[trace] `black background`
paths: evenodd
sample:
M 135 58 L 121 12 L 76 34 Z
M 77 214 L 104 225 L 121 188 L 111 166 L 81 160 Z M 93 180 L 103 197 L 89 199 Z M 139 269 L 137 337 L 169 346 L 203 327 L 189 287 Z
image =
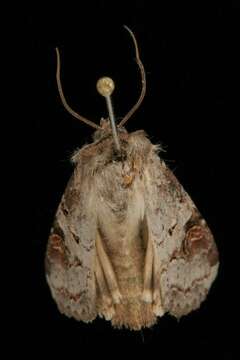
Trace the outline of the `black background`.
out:
M 32 113 L 29 117 L 29 126 L 33 131 L 31 144 L 29 190 L 31 201 L 29 214 L 31 234 L 26 253 L 29 280 L 27 284 L 24 319 L 29 324 L 27 336 L 29 340 L 22 344 L 34 342 L 39 350 L 68 351 L 80 358 L 84 348 L 102 350 L 113 356 L 123 349 L 127 355 L 127 348 L 141 349 L 143 345 L 154 351 L 159 358 L 205 358 L 234 359 L 237 331 L 233 326 L 237 324 L 238 308 L 233 307 L 238 293 L 237 267 L 234 257 L 238 239 L 232 231 L 238 226 L 233 220 L 237 189 L 234 185 L 238 162 L 232 163 L 233 156 L 236 152 L 235 126 L 240 114 L 236 111 L 239 100 L 239 65 L 238 46 L 239 5 L 235 2 L 201 2 L 113 1 L 87 1 L 74 6 L 65 3 L 54 8 L 36 5 L 24 16 L 29 44 L 28 72 L 30 83 L 28 87 Z M 161 143 L 167 151 L 162 155 L 199 208 L 214 233 L 220 254 L 221 265 L 218 277 L 212 288 L 206 301 L 201 308 L 178 322 L 167 315 L 152 328 L 136 332 L 125 330 L 114 330 L 108 322 L 98 319 L 91 324 L 79 323 L 60 314 L 52 299 L 44 277 L 44 254 L 48 235 L 56 208 L 73 169 L 69 161 L 72 152 L 91 140 L 93 129 L 71 117 L 62 106 L 57 92 L 55 76 L 56 63 L 55 46 L 60 48 L 62 63 L 62 83 L 68 102 L 77 112 L 98 123 L 101 117 L 106 115 L 105 101 L 96 93 L 96 81 L 103 75 L 111 76 L 115 82 L 116 88 L 113 97 L 116 118 L 120 120 L 136 101 L 140 91 L 140 75 L 134 59 L 134 49 L 130 36 L 123 27 L 126 23 L 136 35 L 147 76 L 147 95 L 141 107 L 127 124 L 128 132 L 144 128 L 153 143 Z

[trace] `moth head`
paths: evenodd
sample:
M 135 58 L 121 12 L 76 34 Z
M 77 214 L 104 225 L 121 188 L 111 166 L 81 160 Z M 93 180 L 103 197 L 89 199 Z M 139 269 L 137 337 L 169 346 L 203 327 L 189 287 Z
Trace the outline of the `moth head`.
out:
M 108 77 L 103 77 L 98 80 L 97 85 L 97 89 L 100 94 L 105 97 L 107 105 L 109 117 L 106 119 L 102 119 L 99 125 L 92 121 L 80 115 L 69 106 L 65 98 L 62 87 L 60 77 L 60 56 L 58 48 L 56 48 L 57 58 L 57 65 L 56 76 L 58 89 L 61 100 L 63 105 L 68 112 L 76 118 L 97 130 L 94 135 L 94 139 L 111 135 L 113 136 L 114 143 L 116 151 L 120 151 L 121 146 L 120 143 L 118 133 L 125 130 L 123 126 L 135 112 L 139 107 L 143 100 L 146 92 L 146 79 L 144 67 L 140 59 L 138 45 L 135 37 L 132 31 L 126 26 L 124 26 L 131 36 L 134 43 L 136 59 L 139 68 L 141 73 L 142 87 L 140 95 L 138 100 L 128 113 L 127 113 L 117 125 L 114 116 L 111 98 L 115 85 L 112 79 Z
M 113 135 L 112 130 L 111 123 L 109 118 L 101 118 L 100 121 L 100 125 L 101 129 L 96 130 L 93 134 L 93 136 L 92 136 L 94 141 L 99 141 Z M 117 133 L 119 136 L 122 132 L 123 133 L 127 134 L 127 130 L 123 127 L 117 127 Z
M 92 136 L 94 141 L 98 141 L 104 138 L 111 136 L 112 134 L 110 120 L 109 118 L 101 118 L 100 121 L 100 128 L 95 131 Z

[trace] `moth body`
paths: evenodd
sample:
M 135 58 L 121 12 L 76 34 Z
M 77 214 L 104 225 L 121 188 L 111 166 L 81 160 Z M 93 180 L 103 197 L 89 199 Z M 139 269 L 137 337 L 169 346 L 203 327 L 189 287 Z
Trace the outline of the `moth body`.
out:
M 158 155 L 158 147 L 150 143 L 143 130 L 129 134 L 123 130 L 118 133 L 121 146 L 121 154 L 116 154 L 111 133 L 106 130 L 99 136 L 95 133 L 95 141 L 76 152 L 73 158 L 75 170 L 59 206 L 49 240 L 46 259 L 47 271 L 47 279 L 60 311 L 79 320 L 91 321 L 98 315 L 112 322 L 113 326 L 120 327 L 124 326 L 136 330 L 153 325 L 157 319 L 167 312 L 179 317 L 197 308 L 205 298 L 209 288 L 216 275 L 218 266 L 218 253 L 211 233 L 192 201 L 172 173 Z

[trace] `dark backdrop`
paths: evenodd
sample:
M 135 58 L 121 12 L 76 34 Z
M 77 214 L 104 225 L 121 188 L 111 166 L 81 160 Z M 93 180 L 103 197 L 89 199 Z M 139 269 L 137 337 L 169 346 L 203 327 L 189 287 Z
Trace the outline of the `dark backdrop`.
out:
M 233 204 L 237 202 L 237 188 L 234 184 L 237 163 L 232 167 L 231 161 L 234 153 L 234 127 L 240 116 L 235 110 L 239 98 L 238 37 L 239 8 L 236 2 L 207 2 L 177 3 L 176 2 L 138 1 L 95 1 L 81 2 L 73 8 L 66 3 L 55 8 L 33 5 L 31 11 L 25 16 L 30 57 L 28 73 L 31 83 L 29 94 L 32 113 L 29 123 L 33 131 L 32 141 L 31 176 L 29 183 L 30 196 L 32 205 L 29 209 L 30 223 L 33 227 L 26 251 L 26 262 L 28 266 L 28 278 L 24 319 L 28 324 L 28 339 L 45 352 L 49 349 L 72 352 L 80 357 L 85 346 L 97 351 L 101 348 L 113 356 L 122 348 L 127 352 L 127 345 L 137 348 L 144 346 L 154 349 L 159 358 L 204 358 L 232 359 L 234 352 L 238 310 L 234 306 L 239 281 L 234 276 L 237 266 L 233 259 L 236 252 L 237 232 L 233 233 L 237 226 L 233 221 Z M 70 116 L 61 105 L 56 86 L 55 75 L 56 64 L 55 47 L 59 47 L 62 60 L 62 82 L 69 104 L 82 115 L 98 123 L 101 117 L 106 115 L 105 101 L 96 93 L 96 81 L 100 76 L 109 75 L 115 80 L 116 88 L 113 97 L 116 118 L 120 120 L 137 99 L 140 89 L 140 75 L 134 59 L 134 49 L 130 36 L 123 28 L 123 24 L 129 25 L 137 37 L 147 77 L 147 95 L 141 107 L 127 124 L 128 132 L 144 128 L 153 143 L 161 143 L 167 151 L 162 155 L 197 205 L 214 233 L 220 253 L 221 264 L 218 277 L 201 309 L 178 321 L 166 315 L 153 328 L 137 332 L 113 329 L 108 322 L 99 319 L 88 325 L 67 318 L 59 313 L 52 299 L 44 277 L 44 254 L 48 235 L 54 214 L 66 184 L 73 170 L 69 160 L 73 150 L 91 141 L 92 129 Z

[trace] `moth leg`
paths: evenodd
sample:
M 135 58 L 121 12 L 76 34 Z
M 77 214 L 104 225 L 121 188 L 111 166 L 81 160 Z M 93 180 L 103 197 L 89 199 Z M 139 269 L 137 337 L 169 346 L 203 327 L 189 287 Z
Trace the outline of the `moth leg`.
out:
M 162 305 L 160 285 L 161 271 L 161 264 L 159 258 L 154 250 L 153 241 L 150 236 L 147 241 L 147 247 L 145 259 L 144 273 L 143 286 L 142 301 L 153 304 L 153 311 L 157 316 L 161 316 L 165 313 Z
M 98 257 L 104 273 L 106 281 L 114 303 L 119 304 L 122 298 L 122 296 L 119 290 L 116 277 L 113 268 L 107 255 L 104 249 L 102 242 L 102 240 L 99 233 L 97 234 L 96 243 L 96 247 L 97 255 Z
M 111 320 L 115 313 L 115 311 L 113 305 L 112 300 L 110 297 L 109 292 L 107 288 L 106 283 L 101 265 L 99 261 L 98 256 L 96 256 L 95 259 L 95 276 L 100 293 L 101 299 L 101 308 L 100 312 L 104 315 L 107 320 Z
M 106 286 L 106 283 L 102 269 L 99 261 L 98 256 L 96 256 L 95 263 L 95 275 L 96 279 L 100 292 L 102 298 L 104 302 L 105 303 L 109 306 L 111 305 L 112 301 L 109 295 L 109 292 Z
M 152 287 L 153 267 L 153 247 L 152 240 L 151 242 L 149 238 L 148 240 L 146 253 L 145 260 L 144 271 L 143 288 L 142 299 L 144 302 L 151 303 L 153 299 L 152 296 Z
M 161 290 L 160 286 L 161 272 L 161 265 L 159 259 L 159 258 L 156 253 L 157 252 L 154 252 L 153 259 L 153 311 L 157 316 L 161 316 L 164 314 L 164 310 L 162 305 Z

